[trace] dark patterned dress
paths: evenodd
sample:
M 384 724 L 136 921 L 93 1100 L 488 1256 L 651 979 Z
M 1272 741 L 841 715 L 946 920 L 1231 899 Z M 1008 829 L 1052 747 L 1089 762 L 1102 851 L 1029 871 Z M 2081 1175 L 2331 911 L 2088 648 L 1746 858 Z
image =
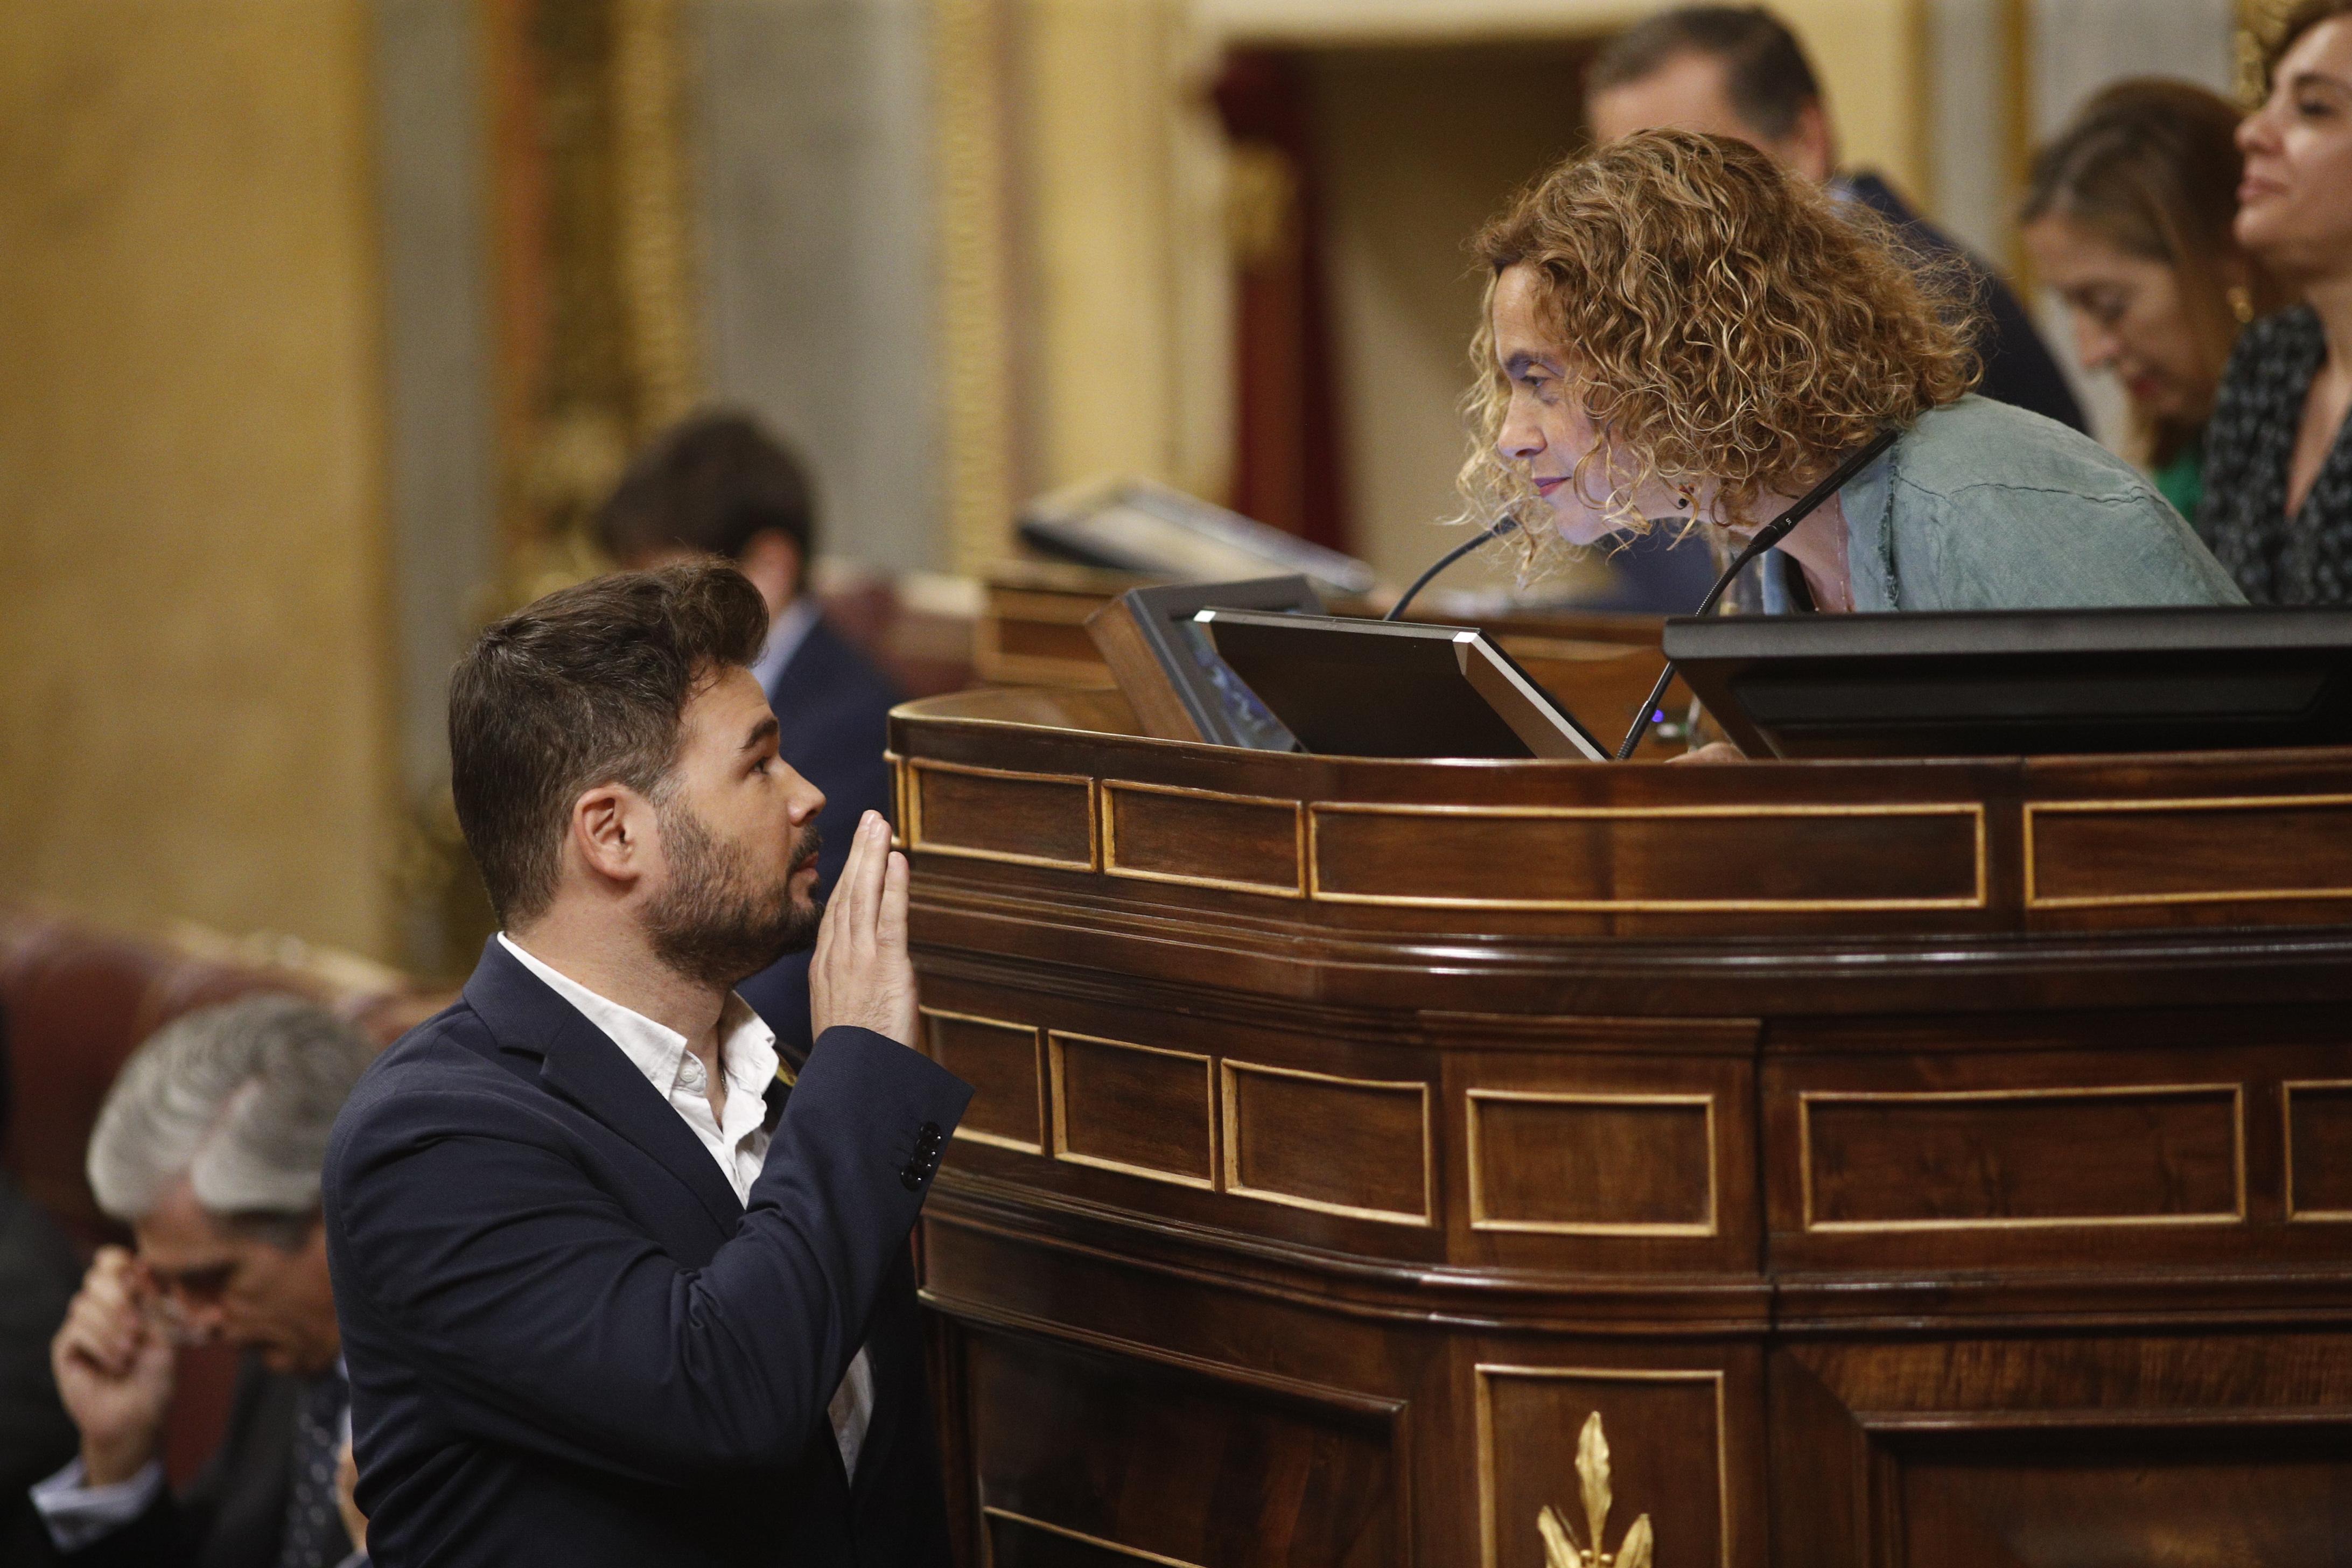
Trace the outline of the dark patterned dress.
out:
M 2198 531 L 2253 605 L 2332 605 L 2352 603 L 2352 443 L 2340 429 L 2298 513 L 2289 518 L 2285 500 L 2293 453 L 2311 384 L 2325 360 L 2326 345 L 2318 317 L 2309 307 L 2298 307 L 2256 322 L 2243 331 L 2230 359 L 2205 435 L 2204 495 L 2196 519 Z

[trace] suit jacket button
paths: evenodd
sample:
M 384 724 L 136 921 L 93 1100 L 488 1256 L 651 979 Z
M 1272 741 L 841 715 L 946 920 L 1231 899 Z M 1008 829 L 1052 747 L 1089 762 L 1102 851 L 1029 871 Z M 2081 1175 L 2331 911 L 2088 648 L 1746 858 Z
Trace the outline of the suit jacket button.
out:
M 942 1131 L 936 1122 L 925 1122 L 919 1130 L 919 1136 L 926 1143 L 935 1146 L 941 1142 L 943 1138 Z
M 913 1192 L 920 1190 L 924 1182 L 924 1174 L 919 1167 L 911 1163 L 902 1169 L 900 1178 L 902 1184 L 907 1191 Z

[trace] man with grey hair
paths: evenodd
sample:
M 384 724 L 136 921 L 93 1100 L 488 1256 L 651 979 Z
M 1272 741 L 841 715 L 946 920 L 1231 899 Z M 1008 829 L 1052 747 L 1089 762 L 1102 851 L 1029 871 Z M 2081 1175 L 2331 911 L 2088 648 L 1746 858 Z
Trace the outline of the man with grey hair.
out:
M 86 1169 L 101 1209 L 132 1227 L 137 1250 L 100 1249 L 51 1347 L 60 1396 L 81 1437 L 79 1458 L 32 1490 L 50 1542 L 66 1563 L 239 1568 L 332 1568 L 352 1554 L 333 1489 L 348 1398 L 320 1214 L 320 1172 L 332 1121 L 375 1051 L 366 1039 L 316 1005 L 288 995 L 258 995 L 189 1014 L 161 1029 L 131 1058 L 110 1090 L 92 1134 Z M 228 1430 L 212 1467 L 180 1498 L 165 1485 L 159 1454 L 173 1394 L 174 1345 L 219 1338 L 247 1352 Z

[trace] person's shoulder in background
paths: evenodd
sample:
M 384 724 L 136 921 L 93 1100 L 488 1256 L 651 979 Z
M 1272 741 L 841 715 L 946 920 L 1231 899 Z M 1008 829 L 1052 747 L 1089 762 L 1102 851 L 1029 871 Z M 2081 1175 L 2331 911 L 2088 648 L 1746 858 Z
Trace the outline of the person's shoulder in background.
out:
M 2064 375 L 2040 334 L 2026 306 L 1991 266 L 1926 218 L 1914 212 L 1881 177 L 1867 170 L 1840 176 L 1832 186 L 1839 194 L 1890 221 L 1914 247 L 1933 258 L 1956 258 L 1970 274 L 1984 319 L 1978 344 L 1984 370 L 1978 390 L 1985 397 L 2036 413 L 2079 432 L 2087 432 L 2088 423 Z

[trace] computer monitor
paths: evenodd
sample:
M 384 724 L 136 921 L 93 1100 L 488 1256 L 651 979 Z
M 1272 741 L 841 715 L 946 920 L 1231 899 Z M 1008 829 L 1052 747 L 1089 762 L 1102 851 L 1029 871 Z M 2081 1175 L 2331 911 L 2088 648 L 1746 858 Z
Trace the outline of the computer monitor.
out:
M 2203 607 L 1850 615 L 1730 616 L 1669 619 L 1663 647 L 1726 733 L 1750 756 L 1792 758 L 1937 757 L 2167 752 L 2352 744 L 2352 609 Z
M 1473 627 L 1204 607 L 1194 617 L 1214 641 L 1216 652 L 1308 753 L 1399 758 L 1538 758 L 1605 762 L 1609 753 L 1505 652 Z

